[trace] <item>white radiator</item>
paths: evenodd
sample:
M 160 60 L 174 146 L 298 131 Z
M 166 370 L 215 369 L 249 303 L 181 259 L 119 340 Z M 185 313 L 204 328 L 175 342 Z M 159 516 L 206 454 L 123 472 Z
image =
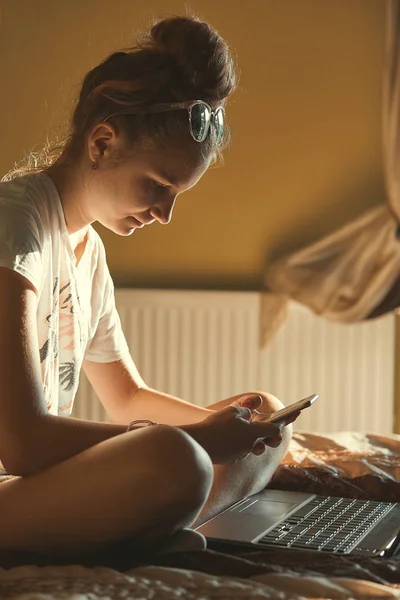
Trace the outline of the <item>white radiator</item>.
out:
M 144 290 L 117 290 L 116 299 L 123 327 L 132 355 L 141 374 L 148 385 L 203 406 L 241 392 L 256 390 L 270 391 L 287 404 L 316 391 L 320 396 L 318 402 L 302 414 L 296 425 L 297 429 L 318 432 L 353 430 L 389 433 L 393 431 L 394 422 L 395 316 L 388 315 L 374 321 L 351 325 L 334 324 L 316 316 L 298 304 L 292 303 L 289 318 L 268 348 L 263 350 L 259 346 L 259 316 L 261 296 L 255 292 L 223 292 Z M 83 375 L 73 414 L 77 417 L 105 421 L 106 415 Z

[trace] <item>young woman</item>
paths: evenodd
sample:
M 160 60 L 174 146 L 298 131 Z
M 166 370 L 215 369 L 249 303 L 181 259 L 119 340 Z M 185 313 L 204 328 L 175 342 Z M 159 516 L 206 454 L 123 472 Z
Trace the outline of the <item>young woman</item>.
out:
M 183 528 L 201 522 L 228 505 L 266 485 L 286 451 L 291 428 L 263 423 L 263 418 L 283 405 L 269 394 L 248 393 L 202 408 L 148 387 L 138 373 L 125 342 L 115 306 L 113 284 L 108 270 L 103 244 L 91 224 L 96 221 L 123 237 L 154 222 L 169 223 L 177 197 L 197 183 L 226 142 L 225 103 L 235 87 L 235 71 L 228 47 L 211 26 L 195 19 L 176 17 L 158 22 L 138 45 L 126 51 L 114 53 L 86 75 L 72 119 L 70 134 L 54 162 L 36 170 L 14 173 L 0 184 L 0 382 L 0 458 L 9 477 L 0 484 L 0 548 L 62 553 L 95 549 L 129 537 L 139 546 L 149 547 Z M 82 366 L 114 424 L 81 421 L 70 416 Z

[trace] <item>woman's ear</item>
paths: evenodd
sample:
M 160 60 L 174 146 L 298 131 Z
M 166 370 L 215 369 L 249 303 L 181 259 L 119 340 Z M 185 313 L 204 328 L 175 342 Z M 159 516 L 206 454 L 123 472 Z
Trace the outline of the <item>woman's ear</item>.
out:
M 103 161 L 109 159 L 114 153 L 119 151 L 123 148 L 121 147 L 122 141 L 120 137 L 113 126 L 107 123 L 99 123 L 93 128 L 88 137 L 87 148 L 88 146 L 88 153 L 90 161 L 99 164 Z

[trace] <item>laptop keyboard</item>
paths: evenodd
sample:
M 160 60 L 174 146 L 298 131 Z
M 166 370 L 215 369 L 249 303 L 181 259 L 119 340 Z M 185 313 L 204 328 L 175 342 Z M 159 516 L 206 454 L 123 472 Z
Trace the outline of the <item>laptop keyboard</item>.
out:
M 341 553 L 348 553 L 386 513 L 390 511 L 394 505 L 389 503 L 331 497 L 316 497 L 311 501 L 271 530 L 256 543 L 265 544 L 281 547 L 288 547 L 327 551 Z

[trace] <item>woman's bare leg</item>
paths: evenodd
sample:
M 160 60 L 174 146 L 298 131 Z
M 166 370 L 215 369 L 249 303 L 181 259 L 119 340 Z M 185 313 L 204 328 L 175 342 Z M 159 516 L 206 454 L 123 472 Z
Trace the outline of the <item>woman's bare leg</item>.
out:
M 282 429 L 282 442 L 278 448 L 267 447 L 263 455 L 257 456 L 251 454 L 242 460 L 237 461 L 232 465 L 214 465 L 214 479 L 210 494 L 194 526 L 199 525 L 233 504 L 243 498 L 260 491 L 268 484 L 273 474 L 287 452 L 292 435 L 292 426 L 288 425 Z M 273 395 L 267 394 L 263 399 L 262 412 L 269 415 L 285 406 Z
M 51 551 L 56 554 L 90 551 L 104 547 L 115 541 L 130 538 L 144 547 L 194 522 L 207 498 L 212 484 L 213 470 L 208 454 L 188 435 L 180 429 L 159 425 L 127 433 L 105 441 L 49 469 L 28 477 L 18 477 L 0 484 L 0 550 Z

